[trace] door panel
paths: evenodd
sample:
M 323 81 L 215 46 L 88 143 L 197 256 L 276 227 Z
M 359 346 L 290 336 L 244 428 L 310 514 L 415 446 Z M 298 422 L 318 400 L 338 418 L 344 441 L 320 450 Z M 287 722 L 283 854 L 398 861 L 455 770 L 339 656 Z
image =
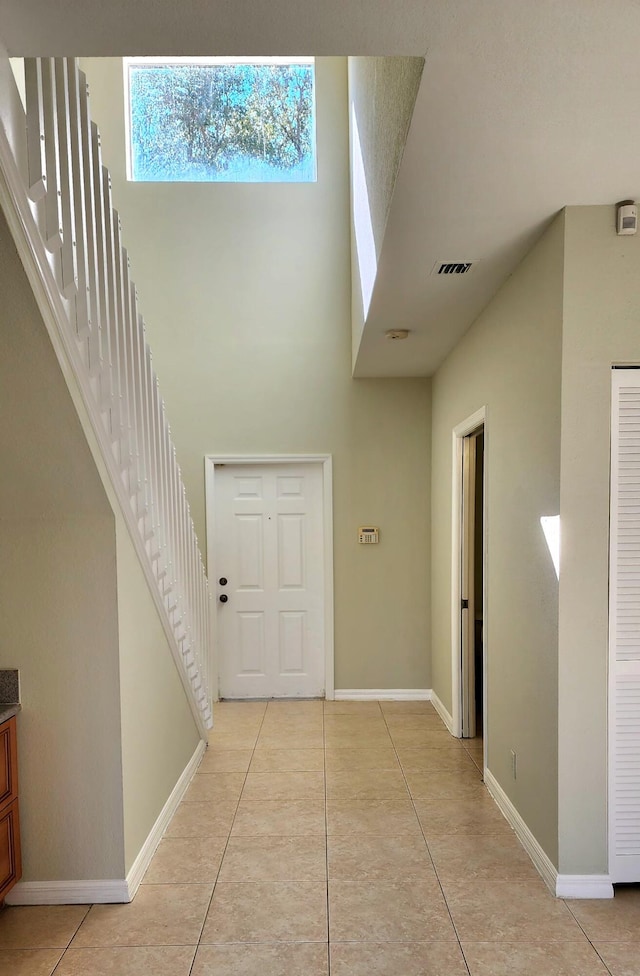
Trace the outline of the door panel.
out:
M 236 615 L 237 629 L 237 646 L 239 661 L 239 673 L 243 675 L 264 675 L 266 663 L 264 612 L 240 612 Z
M 304 552 L 305 548 L 304 531 L 304 516 L 298 515 L 279 515 L 278 520 L 278 528 L 279 532 L 278 547 L 279 589 L 304 589 Z
M 298 477 L 284 476 L 277 477 L 278 498 L 297 497 L 301 497 L 303 489 L 303 479 Z
M 304 645 L 306 625 L 305 613 L 300 611 L 286 611 L 280 613 L 280 674 L 304 674 L 305 649 Z
M 236 526 L 235 531 L 237 547 L 237 588 L 243 590 L 264 590 L 263 576 L 264 568 L 264 561 L 262 548 L 263 532 L 262 516 L 258 515 L 235 515 Z
M 250 498 L 257 499 L 262 498 L 262 477 L 256 477 L 252 478 L 240 476 L 235 478 L 236 490 L 236 496 L 239 500 L 245 498 Z
M 218 604 L 218 633 L 221 698 L 265 697 L 315 697 L 324 694 L 324 607 L 323 488 L 321 464 L 217 465 L 215 471 L 215 503 L 216 575 L 229 581 L 223 590 L 229 601 Z

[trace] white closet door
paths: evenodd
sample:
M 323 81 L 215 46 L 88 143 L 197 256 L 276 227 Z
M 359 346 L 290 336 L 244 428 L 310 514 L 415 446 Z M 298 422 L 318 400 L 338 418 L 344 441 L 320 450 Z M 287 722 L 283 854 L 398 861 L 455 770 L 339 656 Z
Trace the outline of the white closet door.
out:
M 640 369 L 613 369 L 612 374 L 611 504 L 610 559 L 609 751 L 609 871 L 613 882 L 640 882 Z

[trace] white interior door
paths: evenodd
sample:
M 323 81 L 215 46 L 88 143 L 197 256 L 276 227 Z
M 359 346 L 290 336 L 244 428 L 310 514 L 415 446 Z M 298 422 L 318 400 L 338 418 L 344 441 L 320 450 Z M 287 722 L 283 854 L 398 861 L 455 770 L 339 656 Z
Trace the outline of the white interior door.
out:
M 321 464 L 291 464 L 215 465 L 215 522 L 214 526 L 218 629 L 219 691 L 221 698 L 317 697 L 324 695 L 324 612 L 323 481 Z
M 613 883 L 640 881 L 640 370 L 632 369 L 625 370 L 613 369 L 612 374 L 610 585 L 609 714 L 609 872 Z

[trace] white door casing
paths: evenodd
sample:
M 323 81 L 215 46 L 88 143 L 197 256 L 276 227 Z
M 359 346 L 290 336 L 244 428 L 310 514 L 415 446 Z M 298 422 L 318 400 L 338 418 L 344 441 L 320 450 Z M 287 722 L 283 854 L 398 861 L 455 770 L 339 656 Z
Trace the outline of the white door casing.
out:
M 475 678 L 475 580 L 474 576 L 475 562 L 474 544 L 475 540 L 475 502 L 477 437 L 471 434 L 462 438 L 462 494 L 461 517 L 461 570 L 460 587 L 461 601 L 460 622 L 462 691 L 462 737 L 474 737 L 476 733 Z
M 463 561 L 469 558 L 463 554 L 463 507 L 465 503 L 463 483 L 464 439 L 481 428 L 484 432 L 483 499 L 483 667 L 483 739 L 484 743 L 483 768 L 487 768 L 488 737 L 487 733 L 488 707 L 487 651 L 489 627 L 487 603 L 488 556 L 486 542 L 488 535 L 488 497 L 487 484 L 489 436 L 487 407 L 485 405 L 452 429 L 452 519 L 451 588 L 452 718 L 452 731 L 455 736 L 463 737 L 463 702 L 462 621 L 469 614 L 461 612 L 463 593 Z M 467 664 L 471 655 L 467 655 Z M 468 680 L 468 673 L 463 676 Z
M 611 448 L 609 670 L 609 874 L 613 883 L 640 882 L 640 369 L 612 369 L 612 425 Z
M 327 553 L 325 519 L 331 508 L 326 503 L 328 458 L 323 463 L 296 459 L 224 461 L 209 458 L 208 463 L 208 490 L 209 556 L 216 596 L 216 618 L 219 695 L 224 698 L 317 697 L 333 693 L 331 640 L 325 631 L 332 618 L 325 603 L 332 554 Z

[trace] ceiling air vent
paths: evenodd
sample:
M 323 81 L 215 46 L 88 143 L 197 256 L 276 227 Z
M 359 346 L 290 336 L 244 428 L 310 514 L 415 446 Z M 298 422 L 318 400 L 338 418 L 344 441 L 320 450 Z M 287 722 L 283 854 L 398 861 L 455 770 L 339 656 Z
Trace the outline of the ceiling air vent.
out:
M 462 275 L 470 273 L 476 262 L 436 262 L 432 270 L 432 274 L 443 275 Z

